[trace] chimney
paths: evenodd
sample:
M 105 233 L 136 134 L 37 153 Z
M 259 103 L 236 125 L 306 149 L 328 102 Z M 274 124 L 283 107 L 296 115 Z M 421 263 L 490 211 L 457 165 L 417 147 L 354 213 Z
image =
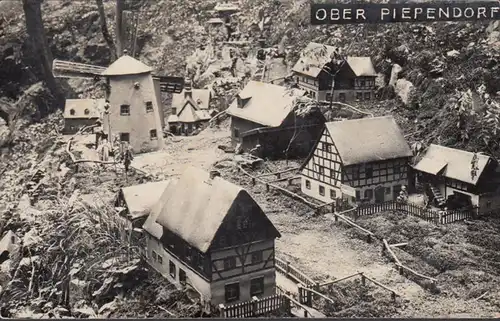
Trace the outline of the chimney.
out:
M 191 82 L 190 80 L 186 80 L 184 90 L 184 94 L 185 98 L 190 97 L 192 97 L 192 93 Z
M 220 172 L 215 170 L 211 170 L 210 173 L 210 179 L 214 179 L 216 177 L 220 177 Z
M 237 107 L 240 108 L 244 108 L 247 103 L 248 103 L 251 98 L 252 97 L 244 97 L 244 98 L 239 95 L 237 95 Z

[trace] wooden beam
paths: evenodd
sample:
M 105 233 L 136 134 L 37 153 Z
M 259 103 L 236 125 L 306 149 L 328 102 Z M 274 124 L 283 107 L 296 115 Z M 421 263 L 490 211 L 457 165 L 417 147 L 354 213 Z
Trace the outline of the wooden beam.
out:
M 256 178 L 259 178 L 269 176 L 275 175 L 292 171 L 300 169 L 300 167 L 294 167 L 296 168 L 292 168 L 277 172 L 270 173 L 266 173 L 261 175 L 256 176 Z
M 334 304 L 337 303 L 334 300 L 327 296 L 321 293 L 310 288 L 304 288 L 305 290 L 317 295 Z
M 375 237 L 375 234 L 372 232 L 358 225 L 346 217 L 340 214 L 334 213 L 332 213 L 332 214 L 341 219 L 352 226 L 357 228 L 362 231 L 368 235 Z
M 408 245 L 408 243 L 406 242 L 404 243 L 391 244 L 388 246 L 393 247 L 403 247 Z
M 357 276 L 362 275 L 362 273 L 360 272 L 353 274 L 342 278 L 330 281 L 325 282 L 319 285 L 321 287 L 331 285 Z
M 398 266 L 399 266 L 403 265 L 401 263 L 395 254 L 390 247 L 386 239 L 381 240 L 383 241 L 384 246 L 389 254 L 390 254 Z
M 378 286 L 390 292 L 395 294 L 397 296 L 401 297 L 396 291 L 390 288 L 375 280 L 371 278 L 364 275 L 365 278 Z

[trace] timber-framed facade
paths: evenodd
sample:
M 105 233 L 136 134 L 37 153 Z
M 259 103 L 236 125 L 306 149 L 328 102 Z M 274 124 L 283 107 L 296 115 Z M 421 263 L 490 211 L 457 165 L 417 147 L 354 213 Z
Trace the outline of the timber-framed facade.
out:
M 373 118 L 327 123 L 320 138 L 312 152 L 301 169 L 301 189 L 304 194 L 327 203 L 334 202 L 337 198 L 342 198 L 357 202 L 378 203 L 396 199 L 403 185 L 408 185 L 409 169 L 409 161 L 412 154 L 397 125 L 392 117 L 377 117 Z M 356 191 L 354 195 L 346 195 L 344 186 Z M 373 138 L 372 147 L 369 139 Z
M 177 182 L 168 185 L 143 226 L 147 234 L 146 258 L 150 265 L 159 272 L 170 282 L 180 287 L 188 285 L 199 293 L 202 301 L 213 306 L 222 303 L 235 303 L 251 300 L 253 296 L 262 297 L 275 294 L 275 238 L 280 237 L 279 233 L 259 206 L 246 191 L 216 176 L 194 168 L 189 168 Z

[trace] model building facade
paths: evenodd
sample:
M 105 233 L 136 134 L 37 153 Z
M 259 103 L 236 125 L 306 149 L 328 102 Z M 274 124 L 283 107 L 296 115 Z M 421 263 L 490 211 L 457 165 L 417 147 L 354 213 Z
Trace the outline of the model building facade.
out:
M 198 292 L 203 302 L 213 305 L 250 300 L 254 296 L 267 296 L 275 293 L 275 238 L 281 236 L 252 197 L 242 188 L 224 180 L 214 172 L 209 173 L 196 168 L 188 168 L 177 181 L 169 183 L 143 226 L 148 236 L 147 243 L 147 259 L 151 266 L 161 273 L 172 283 L 180 287 L 187 284 Z
M 303 89 L 309 95 L 319 101 L 330 101 L 332 98 L 332 90 L 333 76 L 335 73 L 335 78 L 333 92 L 333 100 L 342 102 L 349 101 L 355 101 L 372 100 L 374 95 L 376 72 L 370 57 L 347 57 L 343 63 L 337 48 L 330 46 L 317 43 L 311 42 L 302 52 L 300 57 L 292 69 L 295 80 L 299 88 Z
M 320 139 L 301 170 L 301 189 L 304 194 L 325 202 L 329 203 L 346 196 L 342 194 L 342 186 L 346 185 L 355 190 L 355 202 L 378 203 L 396 199 L 403 185 L 408 185 L 409 160 L 413 155 L 399 127 L 391 116 L 386 117 L 380 117 L 341 121 L 327 123 Z

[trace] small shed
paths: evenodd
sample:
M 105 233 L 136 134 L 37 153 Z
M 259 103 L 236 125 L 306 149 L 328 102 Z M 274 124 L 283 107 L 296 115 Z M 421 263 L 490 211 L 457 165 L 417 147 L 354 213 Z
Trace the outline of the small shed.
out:
M 13 232 L 9 230 L 2 238 L 0 241 L 0 263 L 2 263 L 8 259 L 9 259 L 10 252 L 11 253 L 16 250 L 16 248 L 20 245 L 21 241 L 21 239 Z
M 100 119 L 102 114 L 104 111 L 105 99 L 67 99 L 65 103 L 64 116 L 64 125 L 63 134 L 76 134 L 82 127 L 93 125 Z

